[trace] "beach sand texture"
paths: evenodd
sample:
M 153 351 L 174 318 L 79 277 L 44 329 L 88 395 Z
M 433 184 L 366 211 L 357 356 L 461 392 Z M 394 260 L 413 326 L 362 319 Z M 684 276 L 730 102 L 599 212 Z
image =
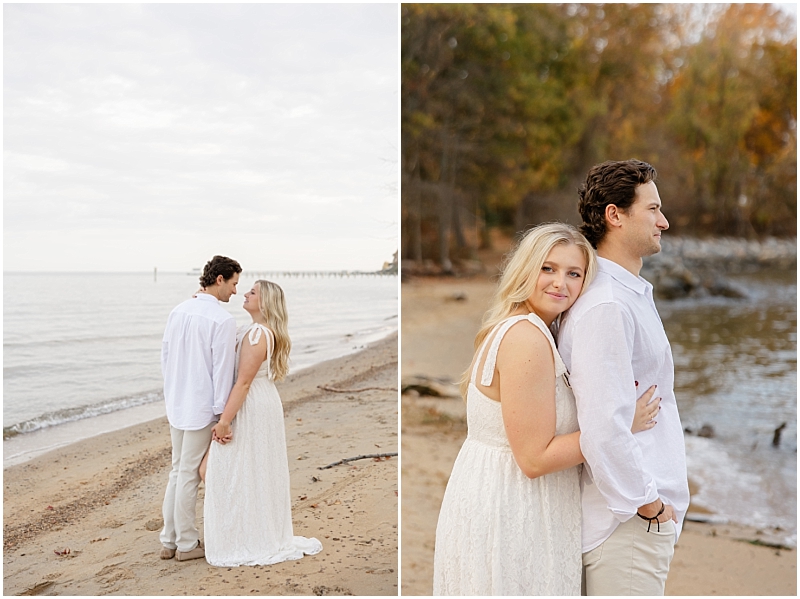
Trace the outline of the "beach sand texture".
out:
M 440 398 L 412 393 L 402 395 L 402 514 L 402 574 L 401 591 L 403 595 L 431 595 L 435 530 L 442 498 L 453 463 L 466 435 L 466 407 L 460 397 Z M 797 595 L 797 552 L 750 544 L 760 538 L 757 530 L 733 525 L 714 525 L 686 522 L 674 556 L 666 589 L 666 595 Z M 402 347 L 401 378 L 405 381 L 416 375 L 457 381 L 462 371 L 471 361 L 476 328 L 495 288 L 489 276 L 467 279 L 415 279 L 402 285 Z
M 317 468 L 341 459 L 367 454 L 397 452 L 397 391 L 397 343 L 396 333 L 358 353 L 319 364 L 287 378 L 279 387 L 284 404 L 295 534 L 319 538 L 323 545 L 322 554 L 271 566 L 214 568 L 201 559 L 187 562 L 159 559 L 162 500 L 169 470 L 170 446 L 166 418 L 95 437 L 4 470 L 4 594 L 77 595 L 396 595 L 398 591 L 397 459 L 365 459 L 323 470 Z M 345 393 L 322 391 L 318 384 L 340 389 L 383 388 Z M 197 512 L 202 536 L 202 487 Z M 69 549 L 67 556 L 54 553 Z

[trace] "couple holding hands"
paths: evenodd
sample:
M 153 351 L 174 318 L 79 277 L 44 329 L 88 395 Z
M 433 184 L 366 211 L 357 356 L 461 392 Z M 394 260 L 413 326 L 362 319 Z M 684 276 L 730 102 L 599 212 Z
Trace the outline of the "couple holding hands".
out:
M 259 279 L 246 294 L 243 306 L 253 321 L 237 331 L 234 317 L 220 305 L 236 293 L 241 266 L 231 258 L 216 256 L 206 264 L 200 280 L 201 288 L 194 296 L 175 307 L 169 316 L 163 339 L 161 361 L 164 378 L 164 391 L 172 443 L 172 466 L 163 504 L 162 559 L 190 560 L 204 557 L 213 566 L 268 565 L 317 553 L 323 549 L 318 539 L 293 536 L 289 476 L 282 404 L 274 382 L 286 376 L 291 345 L 287 326 L 288 320 L 282 288 L 272 282 Z M 200 479 L 205 481 L 204 523 L 205 544 L 200 540 L 194 517 Z

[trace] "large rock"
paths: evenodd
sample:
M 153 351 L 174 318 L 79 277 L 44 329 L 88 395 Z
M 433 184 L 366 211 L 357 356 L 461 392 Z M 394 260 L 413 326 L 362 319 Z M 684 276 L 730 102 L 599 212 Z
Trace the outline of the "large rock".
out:
M 655 295 L 662 299 L 673 299 L 704 294 L 701 279 L 685 266 L 680 258 L 665 256 L 661 256 L 648 263 L 646 268 L 642 269 L 642 275 L 653 284 Z
M 655 295 L 661 299 L 674 299 L 686 297 L 700 297 L 710 295 L 734 298 L 747 298 L 747 293 L 743 288 L 727 278 L 726 274 L 750 272 L 766 267 L 783 269 L 796 267 L 796 239 L 784 239 L 768 238 L 762 241 L 727 238 L 701 239 L 666 235 L 662 241 L 662 251 L 644 260 L 642 275 L 653 284 Z

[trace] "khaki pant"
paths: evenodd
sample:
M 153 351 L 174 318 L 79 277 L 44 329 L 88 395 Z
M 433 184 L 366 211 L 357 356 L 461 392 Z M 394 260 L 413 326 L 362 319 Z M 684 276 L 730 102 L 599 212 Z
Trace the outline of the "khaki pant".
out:
M 197 546 L 199 539 L 199 532 L 195 524 L 198 487 L 200 481 L 199 466 L 211 442 L 211 432 L 215 423 L 211 423 L 206 428 L 193 431 L 180 430 L 170 426 L 172 445 L 172 466 L 162 508 L 164 527 L 160 535 L 160 539 L 164 547 L 185 552 L 191 551 Z
M 655 595 L 663 596 L 669 567 L 674 553 L 675 535 L 674 523 L 670 521 L 660 524 L 660 533 L 655 523 L 651 525 L 648 533 L 648 522 L 634 515 L 631 519 L 619 525 L 609 538 L 596 548 L 583 554 L 583 568 L 582 595 L 594 596 Z

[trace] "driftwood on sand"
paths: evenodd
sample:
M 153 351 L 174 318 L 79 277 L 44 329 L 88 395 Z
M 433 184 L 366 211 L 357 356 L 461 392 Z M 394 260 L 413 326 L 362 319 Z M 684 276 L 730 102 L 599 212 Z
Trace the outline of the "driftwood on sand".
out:
M 458 386 L 449 381 L 445 381 L 421 376 L 405 377 L 401 384 L 402 394 L 414 391 L 424 396 L 441 397 L 448 397 L 459 398 L 460 394 Z
M 359 388 L 344 389 L 340 389 L 323 385 L 319 385 L 318 388 L 327 391 L 335 393 L 354 393 L 361 392 L 369 390 L 378 390 L 393 391 L 397 391 L 397 387 L 382 387 L 374 386 Z
M 346 458 L 330 464 L 326 466 L 318 467 L 319 470 L 332 468 L 332 467 L 350 462 L 359 460 L 363 459 L 374 458 L 378 459 L 383 458 L 395 457 L 399 454 L 395 452 L 396 453 L 391 453 L 369 454 L 357 456 L 356 457 Z

